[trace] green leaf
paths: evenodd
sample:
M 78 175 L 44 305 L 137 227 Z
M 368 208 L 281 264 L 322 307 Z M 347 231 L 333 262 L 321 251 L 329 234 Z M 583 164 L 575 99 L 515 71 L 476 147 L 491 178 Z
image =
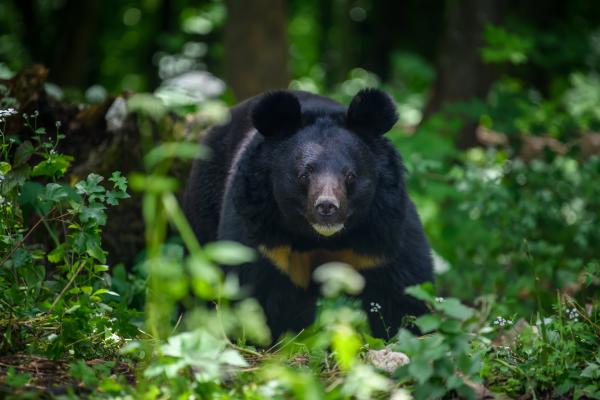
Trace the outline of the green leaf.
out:
M 347 371 L 354 365 L 356 358 L 361 346 L 361 342 L 355 331 L 349 325 L 337 325 L 334 329 L 332 340 L 332 346 L 336 356 L 336 358 L 340 367 L 343 371 Z
M 23 185 L 18 201 L 20 206 L 29 206 L 35 209 L 43 208 L 47 212 L 51 208 L 48 202 L 42 202 L 42 195 L 45 191 L 45 187 L 38 183 L 29 181 Z
M 433 374 L 434 370 L 433 367 L 428 360 L 418 358 L 416 359 L 412 359 L 408 367 L 409 373 L 419 384 L 423 384 L 429 380 Z
M 122 199 L 130 198 L 129 194 L 125 192 L 115 191 L 106 191 L 106 200 L 107 204 L 112 205 L 117 205 L 119 204 L 119 200 Z
M 54 183 L 50 183 L 46 185 L 44 192 L 41 195 L 41 199 L 44 201 L 48 201 L 53 203 L 57 203 L 66 200 L 80 201 L 79 195 L 70 187 L 66 185 Z
M 220 264 L 229 265 L 236 265 L 253 261 L 256 256 L 254 250 L 236 242 L 230 241 L 220 241 L 218 242 L 208 243 L 205 247 L 205 251 L 209 258 Z
M 453 298 L 449 298 L 444 301 L 440 303 L 435 303 L 434 308 L 448 316 L 462 321 L 471 318 L 474 314 L 474 310 L 468 307 L 461 304 L 459 300 Z
M 177 190 L 179 186 L 179 181 L 171 177 L 160 175 L 144 175 L 134 173 L 130 175 L 130 185 L 133 190 L 141 192 L 146 192 L 159 194 L 166 192 L 173 192 Z
M 438 329 L 442 322 L 440 316 L 433 314 L 427 314 L 416 319 L 415 323 L 422 333 L 428 333 Z
M 62 260 L 64 256 L 65 244 L 63 243 L 58 246 L 49 253 L 48 252 L 47 258 L 49 262 L 54 263 L 58 263 Z
M 69 167 L 73 158 L 69 156 L 55 153 L 51 153 L 47 159 L 34 166 L 32 172 L 32 176 L 40 176 L 55 177 L 64 175 L 64 174 Z
M 161 99 L 151 94 L 145 93 L 139 93 L 130 97 L 127 102 L 127 108 L 132 112 L 144 115 L 149 117 L 156 121 L 161 119 L 167 111 L 166 107 Z
M 97 203 L 93 203 L 86 207 L 83 207 L 80 212 L 80 217 L 81 221 L 85 223 L 90 222 L 94 223 L 94 224 L 102 226 L 106 223 L 106 213 L 103 211 L 107 208 L 103 204 Z
M 444 386 L 438 383 L 428 382 L 425 384 L 418 385 L 414 393 L 415 395 L 415 399 L 437 399 L 442 398 L 445 393 L 447 392 Z
M 107 294 L 118 297 L 120 296 L 119 294 L 113 291 L 111 291 L 105 288 L 101 288 L 97 290 L 92 294 L 94 296 L 98 296 L 103 294 Z
M 385 348 L 386 344 L 385 340 L 378 338 L 373 337 L 367 334 L 363 335 L 364 340 L 368 346 L 369 349 L 377 350 Z
M 447 389 L 455 389 L 463 385 L 463 380 L 459 377 L 455 375 L 450 375 L 452 376 L 449 376 L 446 382 L 446 385 Z
M 13 252 L 12 256 L 13 266 L 15 268 L 20 268 L 31 263 L 32 259 L 32 257 L 31 253 L 22 248 L 18 248 Z
M 363 276 L 353 268 L 347 264 L 339 262 L 329 262 L 316 268 L 313 274 L 314 280 L 321 284 L 321 291 L 325 297 L 332 298 L 344 293 L 355 295 L 359 294 L 365 286 L 365 280 Z
M 97 200 L 102 201 L 104 200 L 105 189 L 100 183 L 105 179 L 98 174 L 90 173 L 86 179 L 86 180 L 78 182 L 75 186 L 78 193 L 82 195 L 86 195 L 89 197 L 89 201 L 92 202 Z
M 4 180 L 0 186 L 1 194 L 4 195 L 11 193 L 14 189 L 19 187 L 28 183 L 34 183 L 26 181 L 29 179 L 31 171 L 29 165 L 22 165 L 20 166 L 15 166 L 8 174 L 4 176 Z
M 80 308 L 81 308 L 81 306 L 80 304 L 76 304 L 65 310 L 65 314 L 71 314 Z
M 12 166 L 7 162 L 1 161 L 0 164 L 0 174 L 4 175 L 5 174 L 9 172 L 12 168 Z
M 414 356 L 420 352 L 422 348 L 422 341 L 416 337 L 409 331 L 403 328 L 399 332 L 397 336 L 397 345 L 394 347 L 394 351 L 399 351 L 405 353 L 410 357 Z
M 24 141 L 17 149 L 15 153 L 14 162 L 15 165 L 19 165 L 24 164 L 28 161 L 35 150 L 31 142 L 29 141 Z
M 592 363 L 588 363 L 588 366 L 582 371 L 581 376 L 583 377 L 595 379 L 600 379 L 600 367 L 598 364 Z
M 118 189 L 120 191 L 125 192 L 127 188 L 127 178 L 123 176 L 122 176 L 120 171 L 114 171 L 109 179 L 109 181 L 113 182 L 113 187 Z
M 460 396 L 460 398 L 463 398 L 469 400 L 475 400 L 477 397 L 473 388 L 463 383 L 464 384 L 457 386 L 456 390 Z
M 461 324 L 459 321 L 455 320 L 446 320 L 441 324 L 439 328 L 441 332 L 448 334 L 457 334 L 461 332 L 462 331 Z
M 434 295 L 435 291 L 431 282 L 427 282 L 420 285 L 413 286 L 405 288 L 405 293 L 406 293 L 420 300 L 424 301 L 428 303 L 434 303 Z
M 99 272 L 104 272 L 109 270 L 109 266 L 105 265 L 95 265 L 94 268 L 94 272 L 98 273 Z
M 219 359 L 221 363 L 233 366 L 240 367 L 247 367 L 248 363 L 237 351 L 230 349 L 223 351 Z
M 184 142 L 173 142 L 169 143 L 164 143 L 151 149 L 144 158 L 144 162 L 147 170 L 151 170 L 160 163 L 165 160 L 174 158 L 181 159 L 186 159 L 207 158 L 208 154 L 208 149 L 196 143 Z
M 85 242 L 85 247 L 86 253 L 102 263 L 106 262 L 106 254 L 102 249 L 99 236 L 87 233 L 84 234 Z

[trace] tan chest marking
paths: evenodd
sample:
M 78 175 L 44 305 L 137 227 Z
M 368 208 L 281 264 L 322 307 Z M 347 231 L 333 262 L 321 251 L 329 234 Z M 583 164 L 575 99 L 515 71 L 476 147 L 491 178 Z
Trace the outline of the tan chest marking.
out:
M 309 285 L 312 272 L 316 267 L 329 262 L 342 262 L 347 264 L 358 270 L 372 268 L 379 266 L 383 263 L 383 259 L 378 257 L 359 254 L 350 249 L 337 250 L 333 251 L 325 250 L 297 251 L 293 251 L 290 246 L 279 246 L 271 248 L 261 245 L 259 248 L 260 253 L 269 260 L 280 270 L 289 276 L 293 283 L 298 286 L 306 288 Z

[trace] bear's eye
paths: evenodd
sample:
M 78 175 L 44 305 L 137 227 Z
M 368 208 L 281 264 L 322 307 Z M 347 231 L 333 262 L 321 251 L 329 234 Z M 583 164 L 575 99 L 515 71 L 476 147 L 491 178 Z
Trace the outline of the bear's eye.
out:
M 309 182 L 310 176 L 310 175 L 313 171 L 313 169 L 312 165 L 308 164 L 303 169 L 303 171 L 298 177 L 299 182 L 303 185 L 305 185 Z
M 305 185 L 308 183 L 310 177 L 310 173 L 308 172 L 303 172 L 298 178 L 298 182 L 299 180 L 300 184 Z
M 356 179 L 356 175 L 353 173 L 351 172 L 346 175 L 346 184 L 349 185 L 350 185 L 354 183 Z

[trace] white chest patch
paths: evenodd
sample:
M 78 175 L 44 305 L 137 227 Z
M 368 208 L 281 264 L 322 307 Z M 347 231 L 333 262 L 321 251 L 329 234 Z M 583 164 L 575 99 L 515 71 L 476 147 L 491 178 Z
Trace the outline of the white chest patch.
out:
M 313 224 L 312 227 L 319 235 L 327 237 L 331 236 L 342 230 L 345 226 L 343 224 L 325 225 L 317 224 Z

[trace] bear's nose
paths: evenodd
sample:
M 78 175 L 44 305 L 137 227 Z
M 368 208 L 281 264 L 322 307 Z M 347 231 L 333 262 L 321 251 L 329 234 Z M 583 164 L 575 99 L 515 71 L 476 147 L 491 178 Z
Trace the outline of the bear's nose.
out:
M 337 213 L 339 206 L 337 199 L 330 197 L 321 197 L 316 201 L 315 207 L 318 213 L 323 216 L 331 216 Z

